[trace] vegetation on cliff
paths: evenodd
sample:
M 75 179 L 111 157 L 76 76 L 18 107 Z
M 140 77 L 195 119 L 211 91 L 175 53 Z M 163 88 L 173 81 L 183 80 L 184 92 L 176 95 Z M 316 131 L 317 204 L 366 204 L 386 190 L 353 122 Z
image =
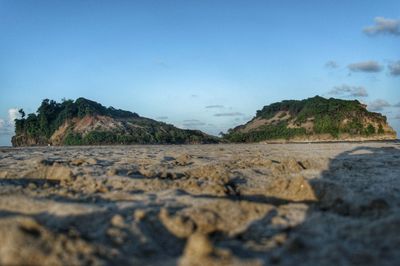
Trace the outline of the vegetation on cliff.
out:
M 15 120 L 15 136 L 11 139 L 14 146 L 55 144 L 56 145 L 86 145 L 109 144 L 146 144 L 169 143 L 173 144 L 192 143 L 213 143 L 218 141 L 217 138 L 208 135 L 198 130 L 185 130 L 177 128 L 172 125 L 142 117 L 135 113 L 118 109 L 111 107 L 107 108 L 96 102 L 83 98 L 79 98 L 75 101 L 71 100 L 64 100 L 60 103 L 47 99 L 43 100 L 36 113 L 31 113 L 26 116 L 24 110 L 20 110 L 21 118 Z
M 328 135 L 333 139 L 340 139 L 344 136 L 349 137 L 359 136 L 370 137 L 387 134 L 391 135 L 396 133 L 387 125 L 386 117 L 378 113 L 369 112 L 363 104 L 356 100 L 351 101 L 332 98 L 328 99 L 318 96 L 302 100 L 286 100 L 268 105 L 257 111 L 256 116 L 246 124 L 229 130 L 222 138 L 234 142 L 254 142 L 266 140 L 280 139 L 307 138 L 311 136 Z
M 71 100 L 64 100 L 60 103 L 47 99 L 43 100 L 36 113 L 26 114 L 21 108 L 20 112 L 21 118 L 15 120 L 15 135 L 12 139 L 13 146 L 40 145 L 88 145 L 111 144 L 174 144 L 197 143 L 215 143 L 221 140 L 197 130 L 185 130 L 177 128 L 172 125 L 142 117 L 135 113 L 104 106 L 96 102 L 83 98 L 79 98 L 75 101 Z M 287 100 L 267 105 L 257 112 L 255 117 L 244 125 L 228 130 L 228 133 L 223 135 L 222 141 L 237 142 L 256 142 L 266 140 L 324 140 L 347 140 L 356 137 L 375 139 L 395 138 L 395 131 L 387 124 L 386 117 L 378 113 L 369 112 L 364 105 L 356 100 L 350 101 L 316 96 L 303 100 Z

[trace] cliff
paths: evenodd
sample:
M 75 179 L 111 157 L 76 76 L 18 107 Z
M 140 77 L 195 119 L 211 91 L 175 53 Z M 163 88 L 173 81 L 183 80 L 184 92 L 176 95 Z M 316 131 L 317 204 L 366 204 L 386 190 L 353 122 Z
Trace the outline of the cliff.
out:
M 15 135 L 12 139 L 13 146 L 60 145 L 91 145 L 114 144 L 177 144 L 200 143 L 214 143 L 219 142 L 217 138 L 206 134 L 197 130 L 187 130 L 176 128 L 175 126 L 140 116 L 136 113 L 122 110 L 111 107 L 107 108 L 96 102 L 83 98 L 79 98 L 75 101 L 69 100 L 65 100 L 60 103 L 45 98 L 36 113 L 29 114 L 26 118 L 21 109 L 22 119 L 15 119 Z
M 385 116 L 379 113 L 371 112 L 367 110 L 367 106 L 356 100 L 351 101 L 331 98 L 327 99 L 316 95 L 315 97 L 302 100 L 286 100 L 268 105 L 257 111 L 256 116 L 247 123 L 228 130 L 228 133 L 224 135 L 224 139 L 233 142 L 286 141 L 304 142 L 333 141 L 354 141 L 377 140 L 389 140 L 396 139 L 396 133 L 389 125 Z

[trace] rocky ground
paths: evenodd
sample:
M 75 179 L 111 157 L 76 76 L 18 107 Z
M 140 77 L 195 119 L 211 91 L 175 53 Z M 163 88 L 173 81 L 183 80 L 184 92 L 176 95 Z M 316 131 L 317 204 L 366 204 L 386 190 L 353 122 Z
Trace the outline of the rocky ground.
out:
M 26 148 L 0 148 L 0 265 L 268 265 L 400 265 L 400 143 L 270 144 L 158 146 L 56 147 Z

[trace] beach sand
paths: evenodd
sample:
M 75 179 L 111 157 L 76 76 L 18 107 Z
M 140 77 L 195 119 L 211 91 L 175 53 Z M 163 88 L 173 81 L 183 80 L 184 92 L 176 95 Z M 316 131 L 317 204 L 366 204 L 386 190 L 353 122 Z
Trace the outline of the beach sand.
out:
M 400 265 L 400 144 L 395 142 L 371 142 L 367 143 L 284 144 L 173 145 L 157 146 L 144 145 L 126 146 L 0 148 L 0 265 L 314 265 Z

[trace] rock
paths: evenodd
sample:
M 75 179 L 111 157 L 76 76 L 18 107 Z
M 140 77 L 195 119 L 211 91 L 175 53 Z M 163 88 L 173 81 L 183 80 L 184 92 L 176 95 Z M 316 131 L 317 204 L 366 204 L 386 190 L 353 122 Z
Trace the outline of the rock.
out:
M 285 167 L 288 171 L 293 173 L 297 173 L 303 170 L 304 170 L 302 166 L 298 163 L 298 161 L 293 158 L 290 158 L 285 160 L 284 159 L 283 163 Z
M 80 166 L 85 163 L 85 159 L 81 158 L 76 158 L 78 159 L 74 159 L 69 163 L 72 165 L 76 166 Z
M 62 163 L 45 160 L 43 160 L 38 165 L 36 170 L 29 172 L 23 176 L 26 176 L 24 177 L 35 178 L 44 179 L 58 181 L 69 181 L 73 179 L 73 174 L 71 169 L 67 166 Z
M 32 182 L 28 184 L 28 188 L 32 190 L 33 190 L 37 189 L 37 185 L 34 183 Z
M 99 265 L 101 261 L 94 257 L 94 249 L 81 239 L 73 240 L 67 238 L 63 235 L 57 235 L 48 230 L 33 219 L 18 217 L 17 218 L 0 219 L 0 237 L 1 241 L 0 250 L 0 265 L 89 265 Z
M 198 257 L 209 256 L 213 253 L 214 249 L 214 248 L 207 235 L 200 233 L 194 233 L 188 238 L 184 251 L 184 256 L 187 257 Z
M 119 173 L 118 169 L 113 167 L 112 168 L 108 170 L 106 174 L 108 175 L 106 176 L 117 176 Z
M 309 183 L 303 176 L 297 175 L 293 177 L 287 178 L 282 176 L 276 177 L 273 181 L 271 185 L 267 190 L 266 195 L 276 197 L 280 199 L 290 200 L 295 201 L 313 201 L 317 200 L 313 188 Z
M 92 165 L 99 163 L 97 162 L 99 161 L 94 158 L 86 158 L 86 160 L 85 160 L 87 164 Z
M 8 172 L 6 171 L 0 171 L 0 178 L 4 178 L 7 177 Z
M 194 208 L 190 210 L 189 210 L 187 214 L 195 223 L 197 231 L 204 234 L 209 234 L 214 232 L 217 231 L 218 227 L 217 226 L 219 218 L 217 214 L 214 212 L 206 209 L 200 208 Z
M 183 154 L 179 156 L 175 159 L 175 164 L 181 166 L 185 166 L 191 164 L 190 159 L 191 161 L 192 156 L 191 156 L 188 154 Z
M 160 212 L 159 217 L 161 221 L 168 230 L 176 236 L 180 238 L 185 238 L 189 236 L 194 232 L 195 228 L 196 228 L 194 223 L 189 217 L 181 215 L 170 216 L 167 209 L 166 208 L 162 208 Z
M 43 169 L 44 171 L 44 175 L 45 179 L 54 180 L 62 180 L 66 181 L 67 180 L 71 180 L 73 176 L 72 173 L 71 169 L 65 166 L 56 163 L 53 166 Z
M 123 227 L 125 224 L 124 218 L 121 215 L 117 214 L 118 215 L 114 215 L 111 220 L 111 224 L 116 227 Z
M 51 246 L 48 244 L 45 246 L 41 246 L 42 228 L 33 219 L 27 218 L 18 220 L 14 225 L 9 221 L 1 221 L 0 237 L 2 244 L 0 247 L 0 265 L 20 265 L 27 264 L 28 262 L 55 263 L 55 260 L 46 254 L 51 250 Z
M 92 158 L 88 157 L 90 158 L 82 158 L 72 159 L 74 160 L 70 161 L 70 164 L 76 166 L 80 166 L 93 165 L 98 163 L 98 161 L 96 159 Z
M 107 236 L 113 241 L 113 243 L 117 245 L 123 245 L 126 239 L 126 233 L 119 228 L 111 227 L 113 228 L 108 228 L 106 232 Z
M 203 179 L 218 182 L 221 184 L 224 184 L 229 182 L 229 171 L 224 166 L 215 164 L 217 165 L 207 165 L 203 166 L 187 171 L 187 175 L 191 177 L 199 179 Z
M 134 216 L 134 220 L 137 222 L 139 222 L 143 220 L 146 216 L 146 211 L 142 209 L 137 209 L 136 211 L 135 209 L 133 216 Z
M 140 174 L 145 177 L 152 178 L 156 176 L 157 174 L 157 172 L 152 168 L 148 168 L 141 166 L 138 171 L 139 173 Z

